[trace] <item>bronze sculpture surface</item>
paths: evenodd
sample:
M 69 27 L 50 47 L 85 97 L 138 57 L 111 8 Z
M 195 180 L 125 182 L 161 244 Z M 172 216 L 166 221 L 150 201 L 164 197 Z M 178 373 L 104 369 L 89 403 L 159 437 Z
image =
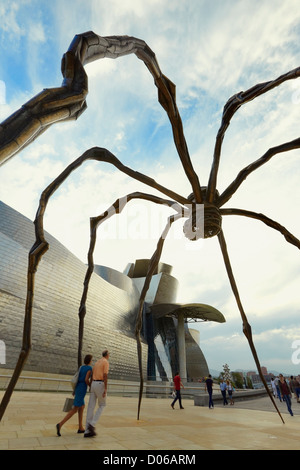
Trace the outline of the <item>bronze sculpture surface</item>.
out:
M 278 86 L 288 80 L 297 79 L 300 75 L 300 67 L 282 75 L 274 80 L 258 84 L 231 97 L 224 106 L 221 124 L 216 139 L 211 170 L 207 186 L 202 186 L 192 164 L 184 134 L 181 118 L 176 103 L 175 86 L 161 71 L 154 53 L 144 41 L 133 37 L 123 36 L 101 37 L 92 32 L 76 35 L 62 60 L 63 83 L 61 87 L 44 90 L 25 104 L 0 125 L 0 164 L 2 164 L 30 143 L 54 123 L 78 118 L 85 109 L 88 90 L 88 80 L 83 66 L 92 61 L 107 57 L 114 58 L 133 53 L 144 62 L 152 75 L 158 90 L 158 100 L 168 115 L 173 133 L 174 142 L 184 170 L 193 190 L 189 196 L 183 196 L 159 184 L 155 180 L 124 165 L 107 149 L 95 147 L 88 150 L 67 167 L 42 193 L 35 221 L 36 240 L 29 254 L 28 273 L 28 285 L 22 349 L 13 376 L 4 396 L 0 408 L 0 419 L 2 418 L 16 383 L 28 356 L 31 346 L 31 328 L 35 273 L 41 258 L 48 248 L 48 244 L 44 237 L 43 218 L 49 198 L 71 173 L 86 161 L 91 159 L 101 162 L 108 162 L 129 176 L 159 191 L 168 199 L 140 192 L 136 192 L 119 199 L 101 215 L 90 219 L 90 245 L 88 255 L 88 265 L 79 312 L 79 332 L 78 363 L 81 363 L 82 340 L 88 288 L 94 265 L 93 254 L 96 242 L 96 234 L 98 226 L 113 215 L 121 212 L 127 202 L 138 198 L 169 206 L 175 212 L 169 217 L 151 260 L 140 300 L 140 306 L 136 324 L 137 349 L 140 368 L 140 391 L 138 409 L 139 418 L 143 387 L 143 373 L 141 365 L 141 339 L 142 311 L 145 298 L 152 276 L 160 259 L 165 240 L 172 224 L 179 219 L 185 218 L 184 235 L 193 242 L 200 237 L 207 238 L 217 236 L 219 241 L 229 280 L 242 320 L 244 333 L 247 339 L 261 378 L 278 413 L 283 420 L 264 379 L 252 337 L 251 327 L 247 319 L 233 274 L 222 227 L 222 215 L 238 215 L 256 219 L 281 233 L 288 242 L 300 249 L 300 241 L 283 226 L 264 215 L 251 211 L 233 208 L 223 208 L 245 179 L 255 170 L 266 163 L 275 155 L 300 147 L 300 138 L 290 141 L 269 149 L 263 156 L 240 171 L 235 179 L 221 195 L 217 190 L 217 178 L 224 136 L 232 118 L 241 106 Z M 204 208 L 204 220 L 198 207 Z

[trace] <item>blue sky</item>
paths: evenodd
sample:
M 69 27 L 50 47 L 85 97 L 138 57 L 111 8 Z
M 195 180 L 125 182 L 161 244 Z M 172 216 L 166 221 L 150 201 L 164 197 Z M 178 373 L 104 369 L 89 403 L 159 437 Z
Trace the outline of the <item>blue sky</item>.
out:
M 202 185 L 206 185 L 211 166 L 215 138 L 220 124 L 223 106 L 232 95 L 261 82 L 271 80 L 299 66 L 300 13 L 297 0 L 270 1 L 144 0 L 110 0 L 8 1 L 0 0 L 0 40 L 1 44 L 0 79 L 5 85 L 5 102 L 0 107 L 1 122 L 44 88 L 60 86 L 62 81 L 60 66 L 61 59 L 75 35 L 90 30 L 101 36 L 128 35 L 143 39 L 155 53 L 163 73 L 176 84 L 176 96 L 192 161 Z M 170 125 L 164 111 L 157 102 L 157 90 L 147 69 L 135 56 L 127 56 L 116 60 L 106 59 L 85 66 L 89 81 L 88 108 L 76 122 L 54 125 L 33 143 L 0 168 L 0 199 L 33 220 L 41 192 L 66 166 L 91 146 L 106 147 L 125 164 L 152 177 L 161 184 L 185 196 L 192 192 L 174 147 Z M 300 373 L 300 355 L 294 347 L 300 342 L 299 303 L 300 258 L 298 249 L 288 244 L 281 235 L 257 221 L 232 216 L 223 218 L 223 228 L 242 302 L 252 328 L 261 364 L 272 370 Z M 210 368 L 220 370 L 226 361 L 232 369 L 256 369 L 247 343 L 243 335 L 240 317 L 227 277 L 217 239 L 189 243 L 184 239 L 179 225 L 165 245 L 162 261 L 173 265 L 173 275 L 181 281 L 178 302 L 199 302 L 211 304 L 226 316 L 226 324 L 209 323 L 192 325 L 200 331 L 200 340 Z M 236 113 L 225 136 L 218 178 L 219 191 L 224 190 L 242 168 L 259 158 L 271 147 L 299 137 L 300 79 L 287 83 L 245 105 Z M 136 190 L 155 192 L 106 165 L 89 162 L 74 173 L 51 199 L 45 220 L 45 228 L 85 262 L 89 239 L 89 217 L 97 215 L 118 198 Z M 300 199 L 299 149 L 277 156 L 249 176 L 226 206 L 261 212 L 277 221 L 299 238 L 300 228 L 298 210 Z M 151 257 L 169 211 L 137 202 L 101 229 L 94 261 L 122 271 L 127 263 L 139 258 Z

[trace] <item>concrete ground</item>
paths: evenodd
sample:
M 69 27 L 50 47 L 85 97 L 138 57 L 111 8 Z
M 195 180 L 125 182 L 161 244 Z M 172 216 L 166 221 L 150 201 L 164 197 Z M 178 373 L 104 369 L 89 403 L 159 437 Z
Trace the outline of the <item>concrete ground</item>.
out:
M 143 398 L 140 420 L 137 420 L 137 398 L 112 396 L 107 398 L 107 406 L 96 427 L 97 436 L 92 438 L 84 438 L 82 434 L 77 434 L 77 416 L 72 417 L 61 429 L 61 437 L 57 437 L 55 425 L 66 415 L 62 410 L 67 394 L 63 393 L 31 392 L 23 392 L 15 391 L 0 424 L 0 450 L 88 450 L 133 451 L 137 450 L 154 451 L 160 450 L 175 451 L 222 450 L 300 450 L 300 406 L 293 398 L 294 417 L 290 416 L 287 412 L 285 403 L 277 402 L 286 424 L 283 424 L 268 397 L 239 402 L 232 406 L 219 404 L 213 409 L 195 406 L 193 400 L 183 400 L 184 410 L 180 410 L 177 403 L 174 410 L 170 407 L 171 399 Z

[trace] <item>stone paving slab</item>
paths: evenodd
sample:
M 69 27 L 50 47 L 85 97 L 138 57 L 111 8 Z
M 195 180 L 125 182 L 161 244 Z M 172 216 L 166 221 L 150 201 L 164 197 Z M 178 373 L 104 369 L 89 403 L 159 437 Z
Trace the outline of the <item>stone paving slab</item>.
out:
M 143 398 L 140 420 L 137 420 L 137 398 L 108 396 L 107 406 L 96 427 L 97 437 L 87 439 L 77 432 L 77 416 L 72 417 L 61 429 L 61 437 L 57 437 L 55 426 L 66 414 L 62 411 L 65 399 L 68 395 L 63 393 L 25 392 L 15 391 L 0 425 L 0 450 L 62 450 L 149 451 L 189 451 L 196 452 L 202 450 L 300 450 L 299 432 L 300 428 L 300 404 L 292 403 L 295 414 L 292 418 L 287 412 L 285 404 L 277 402 L 286 424 L 283 424 L 268 398 L 240 402 L 232 406 L 217 405 L 211 410 L 205 407 L 194 406 L 193 400 L 184 400 L 184 410 L 172 409 L 170 405 L 171 400 L 165 399 Z

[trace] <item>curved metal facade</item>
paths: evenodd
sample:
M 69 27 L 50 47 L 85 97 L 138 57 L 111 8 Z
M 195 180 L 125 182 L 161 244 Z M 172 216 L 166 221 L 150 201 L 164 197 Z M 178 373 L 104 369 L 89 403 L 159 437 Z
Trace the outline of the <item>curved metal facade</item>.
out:
M 32 347 L 25 369 L 58 374 L 73 374 L 77 366 L 78 311 L 86 270 L 86 266 L 52 236 L 46 233 L 50 248 L 41 260 L 36 276 L 33 314 Z M 140 291 L 146 272 L 148 260 L 139 260 L 134 264 L 130 264 L 124 274 L 104 266 L 96 266 L 90 283 L 85 324 L 83 354 L 92 354 L 95 359 L 99 357 L 103 349 L 107 348 L 111 351 L 110 366 L 110 378 L 115 379 L 138 380 L 139 376 L 134 325 L 138 307 Z M 0 201 L 0 338 L 6 345 L 6 368 L 13 369 L 19 356 L 22 338 L 26 293 L 28 253 L 35 240 L 33 222 Z M 163 319 L 157 323 L 147 312 L 147 305 L 158 303 L 175 301 L 178 281 L 170 275 L 172 267 L 160 263 L 158 271 L 154 276 L 146 300 L 143 330 L 144 335 L 143 350 L 143 367 L 145 374 L 162 378 L 174 373 L 178 363 L 176 348 L 176 326 L 173 319 Z M 192 373 L 201 376 L 207 374 L 207 365 L 198 345 L 194 341 L 193 348 L 199 360 L 197 371 Z M 187 332 L 188 343 L 193 342 L 191 335 Z

